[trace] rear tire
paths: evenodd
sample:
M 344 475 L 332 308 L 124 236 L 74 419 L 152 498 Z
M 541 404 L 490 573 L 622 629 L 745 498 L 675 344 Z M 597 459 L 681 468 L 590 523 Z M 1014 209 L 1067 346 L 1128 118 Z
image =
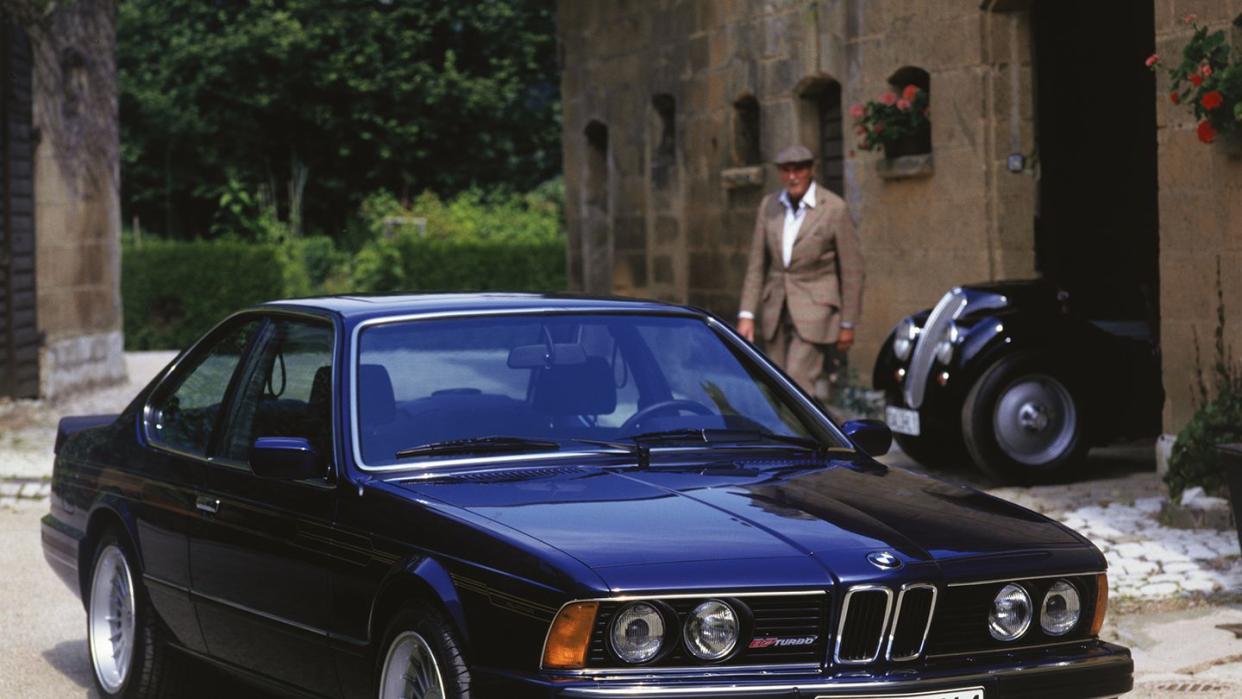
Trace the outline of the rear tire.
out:
M 168 686 L 173 676 L 171 650 L 165 641 L 165 633 L 149 601 L 134 563 L 136 559 L 125 540 L 112 531 L 106 531 L 99 540 L 92 561 L 91 576 L 87 589 L 87 629 L 88 647 L 96 689 L 102 697 L 148 698 L 162 696 L 173 689 Z
M 963 405 L 961 417 L 965 444 L 976 466 L 984 472 L 1006 482 L 1020 484 L 1042 483 L 1061 479 L 1081 463 L 1088 447 L 1085 407 L 1072 391 L 1073 384 L 1046 354 L 1028 353 L 1004 358 L 984 372 L 972 387 Z
M 469 699 L 471 679 L 455 630 L 439 610 L 425 603 L 414 603 L 400 609 L 389 624 L 378 654 L 376 678 L 379 699 L 396 699 L 408 697 L 415 699 Z

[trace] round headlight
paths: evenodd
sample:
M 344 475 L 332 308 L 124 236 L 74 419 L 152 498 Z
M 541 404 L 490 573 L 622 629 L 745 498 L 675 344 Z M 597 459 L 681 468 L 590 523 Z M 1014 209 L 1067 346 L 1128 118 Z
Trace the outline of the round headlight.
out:
M 1044 632 L 1051 636 L 1061 636 L 1072 630 L 1079 620 L 1081 613 L 1080 599 L 1077 590 L 1063 579 L 1055 583 L 1046 594 L 1042 604 L 1040 616 L 1040 625 Z
M 709 600 L 697 606 L 687 618 L 683 630 L 683 636 L 687 649 L 697 658 L 707 661 L 715 661 L 723 658 L 734 650 L 739 636 L 739 624 L 738 615 L 729 604 L 718 600 Z
M 988 628 L 992 637 L 1001 641 L 1012 641 L 1022 636 L 1027 630 L 1031 622 L 1033 609 L 1029 594 L 1021 585 L 1009 584 L 1002 588 L 993 601 L 988 618 Z
M 952 361 L 955 347 L 961 336 L 960 332 L 956 325 L 950 325 L 944 339 L 937 344 L 935 354 L 937 361 L 941 364 L 947 366 Z
M 895 334 L 893 348 L 894 353 L 899 360 L 903 361 L 909 358 L 914 342 L 919 334 L 920 330 L 911 319 L 907 317 L 900 322 L 896 329 Z
M 635 664 L 646 662 L 656 657 L 664 646 L 665 626 L 663 615 L 653 605 L 643 602 L 637 602 L 622 608 L 612 622 L 610 636 L 612 648 L 619 658 L 626 662 Z

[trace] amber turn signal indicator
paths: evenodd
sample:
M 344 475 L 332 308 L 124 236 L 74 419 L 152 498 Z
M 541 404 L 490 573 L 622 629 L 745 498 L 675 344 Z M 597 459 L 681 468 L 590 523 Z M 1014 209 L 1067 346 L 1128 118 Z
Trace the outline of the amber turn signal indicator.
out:
M 595 602 L 575 602 L 567 605 L 561 609 L 553 623 L 545 643 L 542 666 L 546 669 L 579 669 L 585 667 L 590 639 L 599 605 Z
M 1100 632 L 1105 616 L 1108 604 L 1108 581 L 1106 573 L 1102 573 L 1097 576 L 1097 591 L 1095 599 L 1094 612 L 1090 630 L 1090 636 L 1096 636 Z

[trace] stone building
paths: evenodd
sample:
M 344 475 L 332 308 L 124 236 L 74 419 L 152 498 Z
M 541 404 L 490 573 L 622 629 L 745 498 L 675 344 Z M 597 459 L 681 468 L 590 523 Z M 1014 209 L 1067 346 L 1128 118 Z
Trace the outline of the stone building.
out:
M 1155 48 L 1177 54 L 1190 33 L 1180 18 L 1191 11 L 1213 28 L 1223 28 L 1242 11 L 1242 0 L 1094 0 L 1089 3 L 1019 0 L 560 0 L 559 31 L 563 53 L 564 151 L 570 237 L 568 261 L 571 282 L 586 291 L 657 297 L 704 306 L 728 318 L 735 315 L 756 208 L 764 193 L 778 189 L 775 169 L 765 163 L 782 147 L 797 140 L 817 151 L 819 181 L 844 196 L 862 239 L 868 272 L 862 321 L 853 361 L 860 379 L 868 384 L 873 357 L 894 323 L 961 282 L 1046 277 L 1060 284 L 1088 314 L 1151 332 L 1161 343 L 1167 396 L 1163 430 L 1175 433 L 1190 417 L 1194 356 L 1193 331 L 1209 339 L 1215 326 L 1215 259 L 1222 258 L 1226 299 L 1242 299 L 1242 209 L 1242 161 L 1197 142 L 1190 110 L 1169 105 L 1164 83 L 1142 65 Z M 858 149 L 848 107 L 912 82 L 930 92 L 931 152 L 892 158 Z M 1242 303 L 1235 303 L 1231 336 L 1242 345 Z
M 0 397 L 56 397 L 80 388 L 124 380 L 125 372 L 121 327 L 119 167 L 115 65 L 115 0 L 82 0 L 48 13 L 41 3 L 7 0 L 0 4 L 0 95 L 0 293 Z

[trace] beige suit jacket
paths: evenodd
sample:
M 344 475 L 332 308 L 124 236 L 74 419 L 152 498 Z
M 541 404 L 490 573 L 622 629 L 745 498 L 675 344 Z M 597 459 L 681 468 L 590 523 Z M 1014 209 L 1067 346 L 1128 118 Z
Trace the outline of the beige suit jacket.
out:
M 860 318 L 864 275 L 864 263 L 858 236 L 843 199 L 817 183 L 814 206 L 806 214 L 794 243 L 789 268 L 784 267 L 781 248 L 786 208 L 779 200 L 779 193 L 767 195 L 760 205 L 755 225 L 739 310 L 756 314 L 761 320 L 762 337 L 769 341 L 777 332 L 782 304 L 787 303 L 791 318 L 799 335 L 808 342 L 828 344 L 837 342 L 842 322 L 857 324 Z

